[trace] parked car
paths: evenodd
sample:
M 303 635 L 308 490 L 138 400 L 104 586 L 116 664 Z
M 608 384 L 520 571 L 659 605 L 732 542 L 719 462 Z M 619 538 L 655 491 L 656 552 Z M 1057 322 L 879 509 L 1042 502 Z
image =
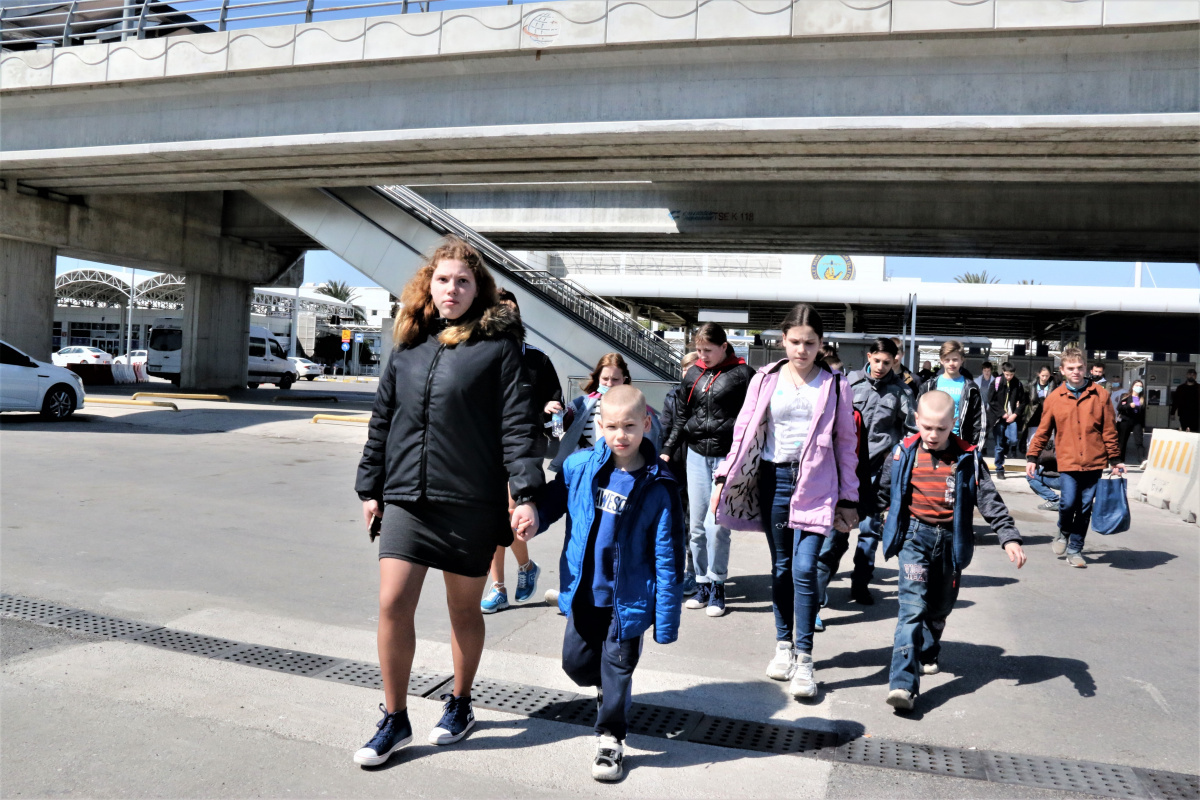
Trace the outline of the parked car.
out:
M 112 364 L 113 360 L 110 354 L 99 348 L 84 346 L 71 346 L 61 349 L 52 355 L 52 361 L 54 365 L 63 366 L 70 364 L 90 364 L 97 365 Z
M 65 419 L 84 403 L 85 395 L 82 379 L 76 374 L 65 368 L 49 363 L 36 360 L 11 345 L 0 341 L 0 411 L 40 411 L 43 417 L 56 420 Z
M 114 364 L 145 364 L 147 361 L 147 350 L 134 350 L 132 353 L 132 363 L 127 355 L 118 356 L 112 360 Z
M 323 374 L 325 368 L 321 365 L 317 364 L 306 358 L 298 357 L 290 357 L 289 360 L 296 366 L 300 378 L 312 381 L 319 375 Z

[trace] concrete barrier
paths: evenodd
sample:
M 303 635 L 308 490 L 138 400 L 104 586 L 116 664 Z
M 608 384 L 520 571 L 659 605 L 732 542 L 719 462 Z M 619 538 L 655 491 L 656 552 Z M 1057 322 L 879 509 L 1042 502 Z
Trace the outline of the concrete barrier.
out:
M 1145 471 L 1135 491 L 1136 496 L 1143 501 L 1160 508 L 1166 508 L 1182 516 L 1185 521 L 1195 522 L 1200 514 L 1200 433 L 1188 433 L 1160 428 L 1153 431 L 1149 455 Z
M 104 385 L 114 385 L 112 365 L 100 364 L 69 364 L 65 367 L 79 375 L 85 386 Z

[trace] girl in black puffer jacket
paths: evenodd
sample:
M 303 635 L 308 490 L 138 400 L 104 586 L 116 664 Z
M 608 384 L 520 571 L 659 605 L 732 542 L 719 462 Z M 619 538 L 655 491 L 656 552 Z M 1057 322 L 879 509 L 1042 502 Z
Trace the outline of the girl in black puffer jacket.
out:
M 497 302 L 496 286 L 476 250 L 461 240 L 449 236 L 406 286 L 394 332 L 395 345 L 381 377 L 356 484 L 367 525 L 380 532 L 380 578 L 379 652 L 386 705 L 378 733 L 355 755 L 356 764 L 379 765 L 413 737 L 405 704 L 415 645 L 414 614 L 428 568 L 443 571 L 454 648 L 454 688 L 440 721 L 428 737 L 433 744 L 451 744 L 463 738 L 474 724 L 470 690 L 482 652 L 485 633 L 480 601 L 495 548 L 512 542 L 508 503 L 509 492 L 517 505 L 510 522 L 537 526 L 537 514 L 530 501 L 544 481 L 535 442 L 540 420 L 527 379 L 523 377 L 515 313 Z
M 724 329 L 718 324 L 709 322 L 700 327 L 694 337 L 695 348 L 701 357 L 686 373 L 676 392 L 675 419 L 662 448 L 664 461 L 680 445 L 687 446 L 686 465 L 690 522 L 689 543 L 698 591 L 684 604 L 691 609 L 706 608 L 708 616 L 721 616 L 725 613 L 724 582 L 727 576 L 730 538 L 729 529 L 715 524 L 709 516 L 709 505 L 714 471 L 729 452 L 732 445 L 734 427 L 755 371 L 734 354 Z M 690 582 L 691 575 L 685 575 L 685 583 Z

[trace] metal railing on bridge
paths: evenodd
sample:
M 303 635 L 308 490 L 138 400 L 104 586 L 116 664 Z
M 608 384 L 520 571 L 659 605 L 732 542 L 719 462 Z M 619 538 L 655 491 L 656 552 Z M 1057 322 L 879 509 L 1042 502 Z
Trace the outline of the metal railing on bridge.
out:
M 664 380 L 677 381 L 682 353 L 666 341 L 644 327 L 619 309 L 570 279 L 559 277 L 546 270 L 532 267 L 516 258 L 414 191 L 403 186 L 375 186 L 375 191 L 443 235 L 452 234 L 463 239 L 479 250 L 489 265 L 522 283 L 525 287 L 599 332 L 616 346 L 660 375 Z
M 73 0 L 46 3 L 39 0 L 9 0 L 0 5 L 0 45 L 5 49 L 25 49 L 149 38 L 382 15 L 403 14 L 455 8 L 513 4 L 510 0 L 257 0 L 251 2 L 235 2 L 231 0 L 180 0 L 176 2 L 155 2 L 151 0 Z

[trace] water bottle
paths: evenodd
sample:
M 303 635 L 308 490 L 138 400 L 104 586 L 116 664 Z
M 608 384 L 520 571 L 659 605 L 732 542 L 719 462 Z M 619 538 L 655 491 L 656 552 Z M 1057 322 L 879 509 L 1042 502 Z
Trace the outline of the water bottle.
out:
M 563 424 L 564 420 L 564 412 L 560 410 L 552 414 L 552 435 L 557 439 L 561 439 L 565 433 Z

